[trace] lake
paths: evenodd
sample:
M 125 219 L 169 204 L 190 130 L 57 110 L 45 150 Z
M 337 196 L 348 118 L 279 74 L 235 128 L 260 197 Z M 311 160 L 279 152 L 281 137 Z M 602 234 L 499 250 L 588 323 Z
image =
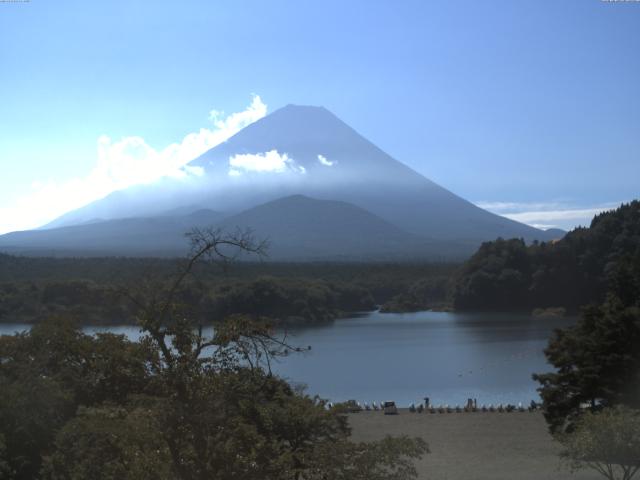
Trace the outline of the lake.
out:
M 477 398 L 478 404 L 525 403 L 539 399 L 536 389 L 538 385 L 531 378 L 531 373 L 550 371 L 543 350 L 553 329 L 571 325 L 576 319 L 526 316 L 518 314 L 421 312 L 405 314 L 387 314 L 372 312 L 349 318 L 345 318 L 326 325 L 288 330 L 290 343 L 299 346 L 312 346 L 311 352 L 291 355 L 278 361 L 273 368 L 277 373 L 295 383 L 306 383 L 309 392 L 336 401 L 354 399 L 363 402 L 394 400 L 401 406 L 421 402 L 427 395 L 434 404 L 465 404 L 467 398 Z M 119 326 L 108 329 L 135 339 L 139 336 L 137 327 Z M 24 324 L 0 324 L 0 335 L 30 328 Z M 85 332 L 92 333 L 106 329 L 87 326 Z

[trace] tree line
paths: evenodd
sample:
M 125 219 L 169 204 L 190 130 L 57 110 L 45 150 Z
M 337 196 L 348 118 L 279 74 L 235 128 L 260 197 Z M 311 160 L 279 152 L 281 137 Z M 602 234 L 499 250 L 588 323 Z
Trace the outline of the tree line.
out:
M 605 299 L 608 291 L 615 284 L 627 284 L 633 291 L 640 265 L 640 201 L 633 201 L 614 210 L 602 213 L 594 217 L 589 228 L 576 228 L 559 241 L 527 245 L 520 239 L 501 239 L 484 243 L 474 255 L 468 260 L 454 277 L 451 290 L 451 304 L 457 310 L 531 310 L 536 308 L 563 307 L 572 312 L 578 312 L 581 307 L 588 304 L 601 304 Z
M 387 312 L 410 309 L 420 310 L 427 300 L 432 304 L 444 304 L 447 292 L 442 287 L 457 266 L 453 264 L 300 263 L 236 262 L 231 270 L 219 265 L 195 265 L 192 276 L 186 280 L 175 294 L 183 304 L 188 305 L 194 318 L 202 320 L 221 317 L 233 313 L 260 314 L 280 323 L 301 324 L 326 322 L 353 312 L 370 311 L 383 304 Z M 135 324 L 136 307 L 126 293 L 130 291 L 145 291 L 150 295 L 162 287 L 162 282 L 180 268 L 180 261 L 164 259 L 80 258 L 39 258 L 17 257 L 0 254 L 0 323 L 37 323 L 52 315 L 63 315 L 78 319 L 82 324 Z

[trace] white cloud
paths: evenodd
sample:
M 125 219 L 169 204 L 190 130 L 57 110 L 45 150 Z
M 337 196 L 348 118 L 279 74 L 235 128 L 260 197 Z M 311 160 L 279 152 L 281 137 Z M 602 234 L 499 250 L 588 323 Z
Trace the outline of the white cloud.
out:
M 186 165 L 182 167 L 182 169 L 187 175 L 191 175 L 196 177 L 200 177 L 204 176 L 205 172 L 204 168 L 199 166 L 194 166 Z
M 566 208 L 567 205 L 561 202 L 497 202 L 475 202 L 478 207 L 489 210 L 495 213 L 502 213 L 517 212 L 525 210 L 540 210 L 542 211 Z
M 541 224 L 534 223 L 535 224 L 530 224 L 532 227 L 543 230 L 547 230 L 553 228 L 559 228 L 555 225 Z
M 549 211 L 534 211 L 506 214 L 503 216 L 524 223 L 531 224 L 537 222 L 541 222 L 554 224 L 558 224 L 559 222 L 574 221 L 578 224 L 585 225 L 589 223 L 594 216 L 608 209 L 607 207 L 600 207 L 596 208 L 576 209 Z
M 271 173 L 283 173 L 289 171 L 305 174 L 307 169 L 299 165 L 285 153 L 281 154 L 275 149 L 267 152 L 254 154 L 237 154 L 229 158 L 229 170 L 228 174 L 231 176 L 239 176 L 246 172 Z
M 97 157 L 95 166 L 86 176 L 74 178 L 61 182 L 36 179 L 31 183 L 31 189 L 8 205 L 0 208 L 0 233 L 38 227 L 69 211 L 80 207 L 105 196 L 114 191 L 138 184 L 150 183 L 162 177 L 186 178 L 204 175 L 204 169 L 197 167 L 191 167 L 186 164 L 208 150 L 225 141 L 243 128 L 265 116 L 268 109 L 259 96 L 254 95 L 251 104 L 243 111 L 224 116 L 221 112 L 212 110 L 209 116 L 214 126 L 186 135 L 179 143 L 173 143 L 161 149 L 154 149 L 140 136 L 129 136 L 114 142 L 108 135 L 101 135 L 97 141 Z
M 569 230 L 578 226 L 588 226 L 595 215 L 617 207 L 620 203 L 608 203 L 596 205 L 578 207 L 562 202 L 534 202 L 530 203 L 508 202 L 475 202 L 478 206 L 510 219 L 542 229 L 559 228 Z
M 330 167 L 335 165 L 338 162 L 336 161 L 330 161 L 324 156 L 320 154 L 318 154 L 317 157 L 318 161 L 323 165 L 328 166 Z

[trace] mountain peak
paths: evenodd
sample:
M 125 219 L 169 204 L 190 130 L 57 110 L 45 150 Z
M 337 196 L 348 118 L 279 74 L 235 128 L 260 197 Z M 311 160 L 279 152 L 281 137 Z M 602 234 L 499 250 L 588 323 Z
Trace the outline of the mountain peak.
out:
M 322 106 L 289 104 L 276 110 L 256 123 L 265 122 L 276 120 L 286 120 L 290 122 L 303 122 L 303 125 L 308 125 L 309 122 L 321 122 L 325 127 L 329 124 L 337 124 L 341 127 L 350 128 L 328 109 Z
M 329 112 L 324 106 L 306 105 L 290 104 L 285 105 L 285 106 L 278 109 L 273 112 L 274 113 L 278 111 L 292 111 L 296 110 L 312 112 Z

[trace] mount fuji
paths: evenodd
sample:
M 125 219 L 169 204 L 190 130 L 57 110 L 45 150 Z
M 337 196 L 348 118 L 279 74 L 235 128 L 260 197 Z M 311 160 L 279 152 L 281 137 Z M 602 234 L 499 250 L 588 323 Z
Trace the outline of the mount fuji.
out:
M 15 253 L 42 255 L 176 255 L 184 253 L 187 245 L 182 235 L 189 227 L 211 225 L 223 228 L 252 228 L 258 237 L 268 237 L 272 246 L 271 255 L 274 259 L 293 260 L 462 258 L 472 253 L 481 243 L 498 237 L 545 241 L 557 238 L 558 232 L 546 232 L 491 213 L 476 206 L 435 183 L 388 155 L 323 107 L 288 105 L 257 121 L 189 163 L 184 178 L 164 178 L 152 184 L 136 186 L 121 190 L 62 216 L 38 230 L 15 232 L 0 236 L 0 250 Z

